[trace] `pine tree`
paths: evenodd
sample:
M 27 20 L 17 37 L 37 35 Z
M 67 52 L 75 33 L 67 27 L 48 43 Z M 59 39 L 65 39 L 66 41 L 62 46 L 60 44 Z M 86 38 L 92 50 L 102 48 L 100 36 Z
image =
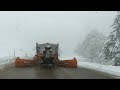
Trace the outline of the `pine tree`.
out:
M 102 54 L 99 56 L 103 56 L 105 60 L 109 61 L 112 60 L 114 61 L 114 65 L 120 65 L 120 13 L 119 11 L 116 17 L 112 26 L 113 30 L 108 37 L 107 41 L 106 41 L 102 50 Z

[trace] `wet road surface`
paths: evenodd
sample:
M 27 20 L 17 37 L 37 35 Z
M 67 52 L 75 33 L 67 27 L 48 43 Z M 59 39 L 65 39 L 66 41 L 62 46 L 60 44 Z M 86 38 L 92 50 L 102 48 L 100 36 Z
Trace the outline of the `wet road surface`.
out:
M 111 77 L 104 73 L 98 72 L 93 70 L 87 69 L 81 67 L 75 68 L 68 68 L 60 67 L 56 67 L 53 69 L 52 70 L 51 66 L 33 66 L 29 67 L 25 67 L 13 68 L 5 72 L 1 73 L 0 74 L 0 79 L 111 79 L 114 77 Z

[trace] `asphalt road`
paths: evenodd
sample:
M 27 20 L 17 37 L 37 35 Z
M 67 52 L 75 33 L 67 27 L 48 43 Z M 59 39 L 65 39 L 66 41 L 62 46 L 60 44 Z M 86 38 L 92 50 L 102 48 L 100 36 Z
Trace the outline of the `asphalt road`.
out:
M 51 68 L 51 66 L 33 66 L 29 67 L 15 68 L 13 68 L 8 70 L 2 73 L 0 73 L 0 79 L 112 79 L 114 78 L 104 73 L 98 72 L 93 70 L 87 69 L 81 67 L 75 68 L 69 68 L 59 67 Z

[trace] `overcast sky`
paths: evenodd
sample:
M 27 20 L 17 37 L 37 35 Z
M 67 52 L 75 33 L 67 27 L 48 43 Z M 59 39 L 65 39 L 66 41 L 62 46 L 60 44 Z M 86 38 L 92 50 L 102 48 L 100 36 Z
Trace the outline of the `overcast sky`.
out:
M 9 56 L 13 55 L 13 52 L 15 49 L 17 57 L 18 56 L 20 56 L 26 54 L 23 52 L 32 53 L 31 51 L 35 46 L 36 42 L 41 43 L 47 43 L 45 42 L 54 43 L 59 43 L 59 45 L 63 53 L 63 54 L 68 55 L 73 54 L 73 52 L 78 43 L 83 41 L 88 32 L 95 29 L 101 32 L 106 35 L 108 35 L 111 30 L 110 25 L 112 25 L 113 21 L 115 17 L 116 13 L 115 11 L 69 11 L 0 11 L 0 57 L 5 56 Z M 21 50 L 19 49 L 23 49 L 23 51 Z

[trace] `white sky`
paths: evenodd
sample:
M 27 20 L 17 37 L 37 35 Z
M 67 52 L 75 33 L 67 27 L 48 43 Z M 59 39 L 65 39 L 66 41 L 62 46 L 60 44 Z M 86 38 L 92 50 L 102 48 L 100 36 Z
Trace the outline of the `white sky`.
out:
M 103 32 L 103 34 L 108 35 L 111 30 L 110 25 L 112 25 L 113 21 L 115 17 L 116 13 L 115 11 L 69 11 L 0 11 L 0 57 L 5 56 L 9 56 L 13 55 L 13 52 L 15 49 L 17 57 L 25 54 L 25 51 L 30 54 L 36 43 L 36 42 L 40 43 L 44 43 L 48 42 L 53 43 L 59 43 L 59 45 L 62 50 L 63 54 L 68 55 L 74 54 L 73 53 L 73 52 L 77 44 L 83 40 L 89 31 L 95 29 L 101 31 L 99 32 Z M 19 50 L 23 48 L 23 52 Z

